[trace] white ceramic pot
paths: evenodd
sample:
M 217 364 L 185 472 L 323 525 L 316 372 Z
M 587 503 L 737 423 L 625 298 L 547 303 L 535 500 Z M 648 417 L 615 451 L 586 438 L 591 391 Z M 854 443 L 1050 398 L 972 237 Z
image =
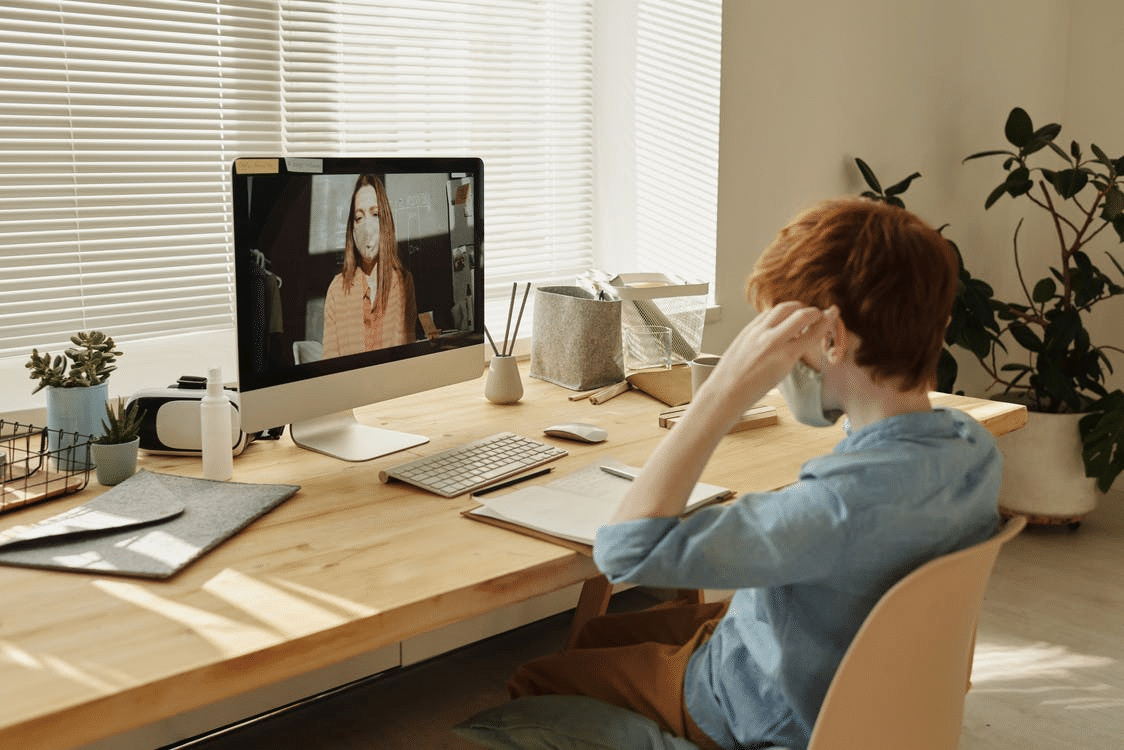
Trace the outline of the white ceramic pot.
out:
M 1032 523 L 1065 524 L 1079 523 L 1096 506 L 1101 494 L 1096 485 L 1096 480 L 1085 476 L 1078 422 L 1083 414 L 1049 414 L 1029 412 L 1027 425 L 1023 428 L 999 437 L 997 441 L 1004 456 L 1003 480 L 1000 495 L 1000 507 L 1004 512 L 1027 515 Z
M 485 385 L 485 396 L 489 401 L 499 404 L 512 404 L 517 402 L 522 398 L 524 391 L 516 359 L 512 356 L 494 356 L 490 361 L 489 369 Z

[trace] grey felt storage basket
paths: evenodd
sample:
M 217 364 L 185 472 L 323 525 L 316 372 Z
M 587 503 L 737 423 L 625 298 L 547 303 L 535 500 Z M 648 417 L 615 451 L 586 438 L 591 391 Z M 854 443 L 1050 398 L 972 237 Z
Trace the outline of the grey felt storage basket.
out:
M 590 292 L 578 286 L 551 286 L 535 288 L 534 317 L 531 344 L 530 376 L 575 390 L 589 390 L 614 384 L 624 379 L 621 333 L 621 300 L 599 300 Z

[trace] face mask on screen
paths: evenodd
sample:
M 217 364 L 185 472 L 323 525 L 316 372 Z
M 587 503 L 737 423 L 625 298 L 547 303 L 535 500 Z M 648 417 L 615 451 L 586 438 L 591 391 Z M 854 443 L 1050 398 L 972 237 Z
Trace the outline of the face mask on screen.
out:
M 803 424 L 816 427 L 831 427 L 843 414 L 842 410 L 834 409 L 825 411 L 823 407 L 823 376 L 799 360 L 794 367 L 778 384 L 778 388 L 796 419 Z

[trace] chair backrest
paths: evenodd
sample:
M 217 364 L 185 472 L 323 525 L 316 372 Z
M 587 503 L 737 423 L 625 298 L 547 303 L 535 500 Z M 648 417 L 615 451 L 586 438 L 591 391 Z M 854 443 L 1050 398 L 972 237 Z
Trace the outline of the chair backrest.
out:
M 959 744 L 965 696 L 971 669 L 977 621 L 986 586 L 1001 546 L 1023 529 L 1027 519 L 1015 516 L 990 540 L 930 561 L 907 575 L 890 589 L 870 612 L 846 653 L 832 681 L 815 724 L 808 750 L 955 750 Z

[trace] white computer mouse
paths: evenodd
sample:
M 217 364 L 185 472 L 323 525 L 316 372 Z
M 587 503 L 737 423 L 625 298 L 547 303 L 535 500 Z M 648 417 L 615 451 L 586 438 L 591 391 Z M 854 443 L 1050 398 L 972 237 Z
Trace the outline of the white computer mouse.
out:
M 544 428 L 544 433 L 549 436 L 583 442 L 592 443 L 604 442 L 608 436 L 607 432 L 602 428 L 586 423 L 575 422 L 554 425 Z

